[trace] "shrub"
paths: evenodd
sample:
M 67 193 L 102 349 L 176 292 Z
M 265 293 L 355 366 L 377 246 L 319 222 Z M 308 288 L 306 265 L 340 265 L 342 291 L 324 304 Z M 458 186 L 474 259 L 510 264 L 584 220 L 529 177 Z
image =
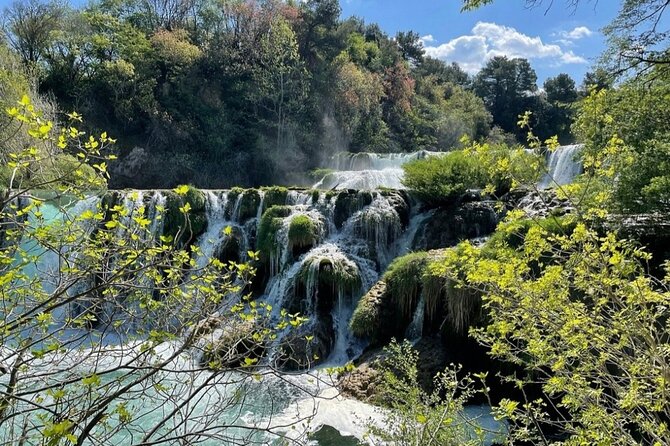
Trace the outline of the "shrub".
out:
M 441 157 L 430 157 L 410 162 L 402 166 L 405 172 L 404 185 L 410 189 L 422 200 L 430 205 L 439 205 L 448 203 L 456 199 L 470 189 L 484 187 L 487 183 L 485 173 L 476 158 L 463 151 L 455 151 Z

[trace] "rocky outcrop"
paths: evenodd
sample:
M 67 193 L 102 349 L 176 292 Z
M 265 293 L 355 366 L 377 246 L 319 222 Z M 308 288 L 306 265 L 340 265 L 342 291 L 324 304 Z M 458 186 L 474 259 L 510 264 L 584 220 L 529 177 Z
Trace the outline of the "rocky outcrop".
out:
M 574 208 L 568 199 L 560 198 L 554 189 L 535 190 L 525 189 L 515 189 L 503 196 L 501 201 L 507 209 L 520 209 L 524 211 L 528 218 L 545 218 L 549 216 L 559 216 L 574 212 Z
M 424 250 L 439 249 L 454 246 L 463 240 L 479 238 L 493 234 L 500 219 L 500 214 L 496 207 L 496 203 L 491 201 L 473 201 L 456 207 L 440 208 L 434 210 L 434 214 L 429 218 L 417 232 L 413 244 L 414 250 Z

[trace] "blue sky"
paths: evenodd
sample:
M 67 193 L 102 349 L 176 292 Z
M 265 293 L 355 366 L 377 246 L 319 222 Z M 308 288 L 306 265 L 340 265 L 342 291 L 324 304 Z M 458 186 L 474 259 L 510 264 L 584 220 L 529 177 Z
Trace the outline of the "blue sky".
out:
M 359 16 L 369 23 L 377 22 L 387 33 L 393 35 L 398 31 L 413 30 L 426 37 L 424 43 L 428 54 L 450 62 L 455 61 L 472 74 L 476 72 L 489 57 L 502 54 L 514 57 L 527 57 L 537 73 L 540 86 L 546 78 L 563 72 L 568 73 L 580 84 L 585 73 L 603 50 L 605 43 L 599 30 L 610 22 L 617 12 L 621 2 L 614 0 L 581 0 L 578 9 L 565 8 L 566 0 L 553 0 L 554 6 L 547 11 L 546 7 L 526 8 L 524 0 L 499 0 L 474 12 L 460 13 L 461 0 L 341 0 L 342 17 Z M 0 0 L 0 10 L 9 4 L 14 0 Z M 73 4 L 84 4 L 87 0 L 73 0 Z M 552 0 L 544 0 L 544 5 L 549 4 Z
M 527 57 L 537 73 L 540 86 L 546 78 L 565 72 L 569 74 L 580 84 L 585 73 L 604 49 L 605 43 L 600 30 L 614 18 L 620 6 L 620 2 L 615 0 L 582 0 L 576 9 L 567 8 L 565 0 L 555 0 L 553 6 L 547 11 L 548 0 L 544 1 L 545 7 L 526 8 L 524 0 L 499 0 L 478 10 L 465 13 L 460 12 L 461 0 L 341 0 L 344 17 L 354 15 L 364 18 L 366 22 L 376 22 L 388 33 L 392 35 L 399 31 L 413 30 L 426 37 L 424 43 L 428 54 L 450 62 L 457 61 L 469 72 L 475 72 L 490 57 L 501 54 L 516 57 Z

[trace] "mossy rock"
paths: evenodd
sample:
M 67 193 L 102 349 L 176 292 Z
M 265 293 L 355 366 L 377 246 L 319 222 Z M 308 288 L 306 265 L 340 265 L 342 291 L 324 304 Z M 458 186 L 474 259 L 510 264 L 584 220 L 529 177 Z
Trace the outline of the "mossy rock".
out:
M 298 329 L 287 336 L 280 347 L 278 356 L 275 360 L 277 366 L 281 369 L 287 371 L 308 370 L 318 365 L 327 359 L 333 348 L 336 336 L 331 315 L 327 314 L 321 316 L 307 332 Z
M 258 230 L 256 247 L 260 254 L 262 260 L 267 261 L 276 253 L 278 248 L 276 238 L 276 234 L 282 226 L 284 218 L 288 217 L 291 213 L 291 208 L 287 206 L 274 206 L 267 209 L 262 215 Z
M 204 192 L 192 186 L 189 186 L 188 190 L 183 197 L 183 203 L 189 203 L 191 208 L 191 212 L 195 213 L 206 212 L 206 196 Z
M 241 228 L 236 226 L 231 227 L 232 231 L 224 236 L 220 244 L 215 248 L 214 256 L 220 261 L 225 263 L 230 262 L 239 262 L 241 259 L 240 253 L 243 244 L 244 234 Z
M 252 218 L 256 218 L 261 200 L 259 191 L 255 189 L 244 189 L 234 188 L 229 192 L 228 199 L 228 205 L 226 211 L 226 216 L 230 219 L 236 219 L 237 222 L 243 223 Z
M 382 314 L 385 308 L 391 305 L 386 283 L 383 280 L 376 283 L 359 301 L 351 319 L 349 325 L 351 331 L 356 337 L 369 339 L 372 346 L 376 345 L 386 337 L 382 335 L 383 321 Z
M 319 264 L 318 273 L 318 280 L 320 284 L 331 286 L 340 287 L 344 290 L 349 291 L 354 291 L 360 287 L 362 283 L 358 267 L 351 263 L 335 262 L 330 259 L 322 259 Z M 309 272 L 309 266 L 305 266 L 299 274 L 302 281 L 306 283 Z
M 193 188 L 189 188 L 189 191 L 183 197 L 171 191 L 166 192 L 166 199 L 163 229 L 163 235 L 175 238 L 181 232 L 180 240 L 176 241 L 180 244 L 189 244 L 195 241 L 196 238 L 204 233 L 208 224 L 205 208 L 206 199 L 203 192 Z M 190 203 L 191 209 L 188 214 L 188 222 L 185 216 L 180 210 L 186 203 Z
M 415 252 L 396 258 L 389 266 L 383 277 L 387 285 L 387 289 L 403 318 L 410 318 L 414 311 L 421 291 L 423 280 L 423 276 L 429 257 L 428 252 Z
M 398 215 L 403 226 L 403 227 L 407 227 L 409 225 L 411 210 L 411 200 L 409 195 L 404 191 L 385 191 L 381 194 L 386 197 L 391 205 Z
M 356 212 L 371 204 L 373 200 L 373 196 L 371 192 L 367 191 L 360 191 L 349 190 L 347 191 L 343 191 L 338 194 L 335 202 L 334 217 L 334 222 L 337 228 L 341 229 L 346 221 Z
M 262 189 L 264 193 L 264 197 L 263 201 L 264 205 L 263 212 L 271 207 L 276 206 L 280 206 L 285 205 L 288 197 L 288 189 L 285 187 L 280 187 L 276 186 Z
M 111 220 L 111 209 L 115 206 L 121 202 L 121 195 L 119 191 L 113 190 L 107 190 L 103 195 L 101 199 L 101 208 L 104 213 L 104 222 Z
M 298 273 L 295 291 L 295 298 L 288 301 L 287 306 L 298 311 L 304 311 L 304 307 L 311 307 L 315 303 L 316 313 L 320 316 L 330 314 L 340 296 L 352 297 L 360 290 L 362 283 L 358 267 L 354 262 L 343 256 L 331 258 L 319 256 L 314 258 L 307 258 L 303 263 L 302 268 Z M 308 289 L 314 290 L 315 294 L 311 296 L 306 295 Z M 313 299 L 317 296 L 316 303 L 308 302 L 309 299 Z
M 317 226 L 308 215 L 300 214 L 292 218 L 290 222 L 288 236 L 289 242 L 289 246 L 295 257 L 296 253 L 296 249 L 302 252 L 306 248 L 316 245 L 319 237 Z
M 425 222 L 417 233 L 413 245 L 416 249 L 427 250 L 449 248 L 464 240 L 486 236 L 494 233 L 499 221 L 499 215 L 493 202 L 473 202 L 461 205 L 457 207 L 437 209 L 432 217 Z
M 318 190 L 312 190 L 311 192 L 312 204 L 315 205 L 319 202 L 319 200 L 321 192 Z

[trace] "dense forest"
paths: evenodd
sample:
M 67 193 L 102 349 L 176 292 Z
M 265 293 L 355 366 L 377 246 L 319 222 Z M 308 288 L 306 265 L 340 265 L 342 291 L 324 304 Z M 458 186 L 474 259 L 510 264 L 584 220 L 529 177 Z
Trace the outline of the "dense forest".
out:
M 78 10 L 56 1 L 34 0 L 17 2 L 6 10 L 1 66 L 4 73 L 2 104 L 13 104 L 23 90 L 17 72 L 22 67 L 32 85 L 63 112 L 75 110 L 85 116 L 89 129 L 106 131 L 120 137 L 111 187 L 170 187 L 185 182 L 208 188 L 305 183 L 305 172 L 328 165 L 328 158 L 338 151 L 403 152 L 422 150 L 445 151 L 457 148 L 464 134 L 472 140 L 526 141 L 517 125 L 518 115 L 531 109 L 536 131 L 542 139 L 556 134 L 563 143 L 573 140 L 570 129 L 577 102 L 593 84 L 604 88 L 608 81 L 602 70 L 589 74 L 580 87 L 566 73 L 546 80 L 541 90 L 537 84 L 537 76 L 527 60 L 495 57 L 475 76 L 470 76 L 456 65 L 426 56 L 418 33 L 410 31 L 391 36 L 378 27 L 355 17 L 341 18 L 338 0 L 311 0 L 306 2 L 180 1 L 103 0 Z

